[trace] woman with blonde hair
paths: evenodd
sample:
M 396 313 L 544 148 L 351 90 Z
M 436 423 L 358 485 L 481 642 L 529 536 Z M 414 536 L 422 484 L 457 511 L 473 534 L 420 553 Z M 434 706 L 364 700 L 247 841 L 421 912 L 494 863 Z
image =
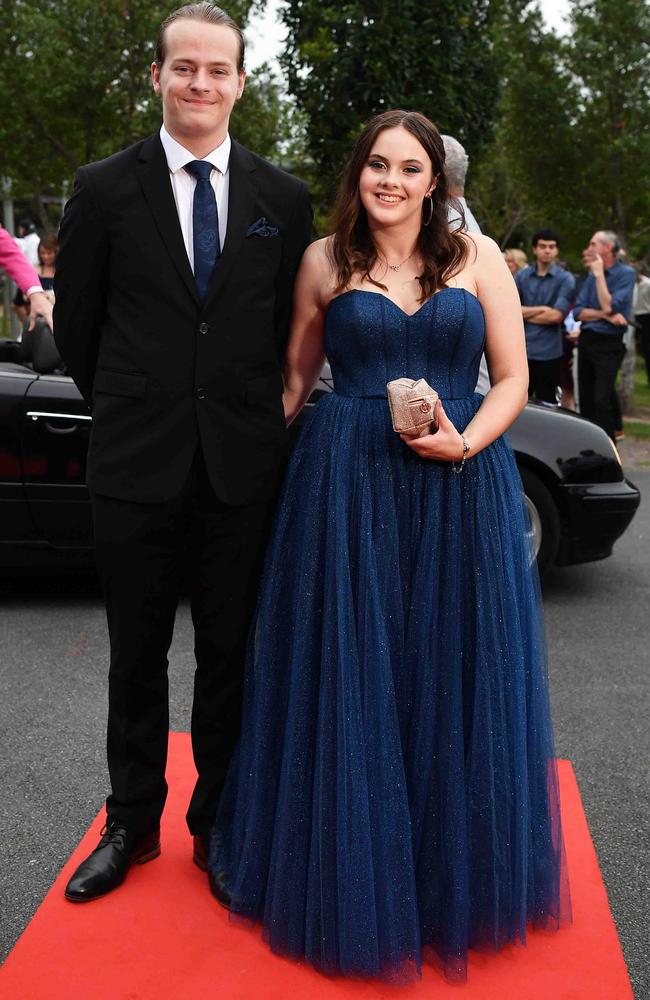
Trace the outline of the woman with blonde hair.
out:
M 508 268 L 513 274 L 526 267 L 528 263 L 527 256 L 524 251 L 519 248 L 508 248 L 502 253 Z

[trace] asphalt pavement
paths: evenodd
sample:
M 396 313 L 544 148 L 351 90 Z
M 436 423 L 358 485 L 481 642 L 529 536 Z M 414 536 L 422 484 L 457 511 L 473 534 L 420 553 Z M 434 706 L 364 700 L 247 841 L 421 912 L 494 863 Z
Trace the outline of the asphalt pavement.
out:
M 644 497 L 634 521 L 607 561 L 557 570 L 543 585 L 557 754 L 573 764 L 637 999 L 650 997 L 650 863 L 647 844 L 650 825 L 650 790 L 648 784 L 650 698 L 648 641 L 650 605 L 650 469 L 630 473 Z M 105 739 L 107 638 L 101 599 L 93 579 L 0 579 L 0 676 L 2 695 L 0 706 L 0 957 L 4 959 L 101 805 L 106 792 Z M 193 670 L 192 635 L 188 606 L 181 604 L 170 659 L 171 728 L 189 730 Z

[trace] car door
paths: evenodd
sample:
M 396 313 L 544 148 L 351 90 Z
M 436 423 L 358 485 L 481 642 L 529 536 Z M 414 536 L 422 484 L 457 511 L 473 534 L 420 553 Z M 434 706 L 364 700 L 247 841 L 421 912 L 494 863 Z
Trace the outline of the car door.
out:
M 33 372 L 14 362 L 0 361 L 0 511 L 2 515 L 0 519 L 0 565 L 5 565 L 8 546 L 36 541 L 39 537 L 31 518 L 25 496 L 22 473 L 21 439 L 25 397 L 29 387 L 36 377 Z
M 91 417 L 87 406 L 69 376 L 43 374 L 30 385 L 25 398 L 23 421 L 22 450 L 24 487 L 33 520 L 43 537 L 56 546 L 70 548 L 92 546 L 92 518 L 88 492 L 85 482 L 87 453 Z

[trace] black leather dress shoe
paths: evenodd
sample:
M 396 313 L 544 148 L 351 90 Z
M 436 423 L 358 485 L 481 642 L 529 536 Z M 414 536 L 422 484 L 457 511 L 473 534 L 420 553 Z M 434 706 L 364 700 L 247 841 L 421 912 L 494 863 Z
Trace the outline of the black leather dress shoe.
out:
M 210 890 L 212 894 L 219 903 L 226 908 L 230 910 L 231 902 L 231 896 L 225 886 L 225 872 L 220 872 L 215 875 L 212 871 L 208 869 L 209 845 L 209 841 L 207 837 L 194 835 L 193 840 L 193 861 L 200 869 L 207 872 Z
M 65 891 L 66 899 L 75 902 L 85 902 L 101 897 L 119 886 L 124 880 L 132 864 L 143 864 L 157 857 L 160 853 L 160 831 L 158 827 L 135 839 L 129 835 L 127 828 L 116 820 L 109 819 L 102 833 L 101 839 L 97 847 L 77 869 L 69 881 Z
M 201 870 L 207 872 L 208 870 L 209 844 L 208 838 L 194 834 L 193 839 L 193 861 Z

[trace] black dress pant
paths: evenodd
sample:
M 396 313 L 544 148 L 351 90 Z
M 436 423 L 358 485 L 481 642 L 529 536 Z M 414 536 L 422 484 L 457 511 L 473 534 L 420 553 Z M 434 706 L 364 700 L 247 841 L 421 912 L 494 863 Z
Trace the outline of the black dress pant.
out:
M 558 399 L 558 386 L 560 385 L 562 356 L 555 359 L 545 360 L 538 360 L 528 359 L 529 379 L 528 396 L 544 402 L 557 403 Z
M 196 667 L 191 725 L 193 754 L 198 777 L 186 816 L 191 834 L 209 833 L 233 748 L 239 736 L 246 636 L 255 601 L 272 503 L 230 508 L 217 499 L 210 485 L 202 457 L 197 455 L 190 478 L 180 496 L 161 504 L 138 504 L 95 494 L 93 500 L 97 559 L 106 602 L 111 651 L 107 751 L 112 790 L 107 800 L 107 816 L 118 818 L 138 834 L 159 822 L 168 790 L 165 778 L 169 721 L 167 667 L 176 609 L 185 577 L 195 634 Z
M 578 373 L 580 413 L 600 426 L 614 439 L 617 419 L 617 402 L 615 386 L 616 377 L 625 353 L 622 333 L 606 334 L 582 327 L 578 343 Z

